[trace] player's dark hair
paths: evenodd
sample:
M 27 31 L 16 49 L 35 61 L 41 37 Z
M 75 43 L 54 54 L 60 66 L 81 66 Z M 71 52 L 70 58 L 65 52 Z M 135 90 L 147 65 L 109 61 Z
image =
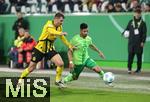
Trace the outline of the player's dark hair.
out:
M 84 29 L 88 28 L 88 25 L 85 23 L 81 23 L 80 25 L 80 29 Z
M 55 14 L 54 18 L 58 18 L 63 17 L 63 19 L 65 19 L 64 14 L 60 12 L 59 12 Z
M 138 4 L 135 8 L 134 12 L 139 13 L 141 13 L 142 12 L 140 4 L 139 6 Z

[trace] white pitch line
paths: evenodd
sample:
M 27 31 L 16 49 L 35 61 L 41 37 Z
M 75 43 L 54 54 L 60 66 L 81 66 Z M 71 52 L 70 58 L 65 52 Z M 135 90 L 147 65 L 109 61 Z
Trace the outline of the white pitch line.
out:
M 36 70 L 31 73 L 38 74 L 47 74 L 56 75 L 56 71 L 54 70 Z M 96 73 L 92 72 L 82 72 L 80 76 L 85 77 L 90 77 L 97 78 L 100 76 Z M 17 72 L 20 73 L 24 70 L 22 69 L 16 69 L 4 68 L 0 68 L 0 72 L 15 72 L 13 73 Z M 146 80 L 150 81 L 150 78 L 148 77 L 138 76 L 134 76 L 129 79 L 142 80 Z M 126 77 L 126 75 L 119 74 L 115 74 L 116 79 L 122 77 Z M 65 76 L 69 74 L 69 71 L 63 71 L 63 76 Z
M 115 27 L 122 33 L 124 30 L 116 21 L 113 16 L 114 15 L 109 15 L 109 17 Z

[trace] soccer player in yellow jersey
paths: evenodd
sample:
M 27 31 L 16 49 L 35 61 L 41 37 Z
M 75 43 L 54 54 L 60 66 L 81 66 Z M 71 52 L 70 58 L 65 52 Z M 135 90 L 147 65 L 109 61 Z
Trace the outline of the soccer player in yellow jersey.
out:
M 39 39 L 39 40 L 32 53 L 32 57 L 31 61 L 29 65 L 22 73 L 18 82 L 18 85 L 21 84 L 22 79 L 25 77 L 35 69 L 38 62 L 41 61 L 44 56 L 48 57 L 57 67 L 56 72 L 56 77 L 55 84 L 60 87 L 65 87 L 61 81 L 61 76 L 63 69 L 64 63 L 60 55 L 55 51 L 54 46 L 53 44 L 57 37 L 58 37 L 62 40 L 64 44 L 68 46 L 68 48 L 72 49 L 72 46 L 65 37 L 66 33 L 67 34 L 66 32 L 62 32 L 62 25 L 65 17 L 64 16 L 62 13 L 56 13 L 53 20 L 52 21 L 48 20 L 46 24 L 44 25 L 43 30 Z

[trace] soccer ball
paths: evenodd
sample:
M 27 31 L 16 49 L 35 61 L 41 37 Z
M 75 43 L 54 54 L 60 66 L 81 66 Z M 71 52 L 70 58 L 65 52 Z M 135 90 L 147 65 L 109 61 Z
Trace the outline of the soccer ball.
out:
M 106 72 L 103 77 L 103 80 L 107 83 L 112 83 L 114 81 L 115 77 L 113 73 L 111 72 Z

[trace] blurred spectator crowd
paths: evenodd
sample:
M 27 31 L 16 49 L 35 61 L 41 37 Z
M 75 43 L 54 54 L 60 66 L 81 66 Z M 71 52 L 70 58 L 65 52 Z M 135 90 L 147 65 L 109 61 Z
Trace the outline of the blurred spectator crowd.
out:
M 86 12 L 98 13 L 99 12 L 130 12 L 134 11 L 134 8 L 138 5 L 140 5 L 143 12 L 149 12 L 150 10 L 150 0 L 0 0 L 0 14 L 13 14 L 17 12 L 18 11 L 20 11 L 26 14 L 27 13 L 31 14 L 38 13 L 43 13 L 45 14 L 50 13 L 54 13 L 59 11 L 67 13 Z

